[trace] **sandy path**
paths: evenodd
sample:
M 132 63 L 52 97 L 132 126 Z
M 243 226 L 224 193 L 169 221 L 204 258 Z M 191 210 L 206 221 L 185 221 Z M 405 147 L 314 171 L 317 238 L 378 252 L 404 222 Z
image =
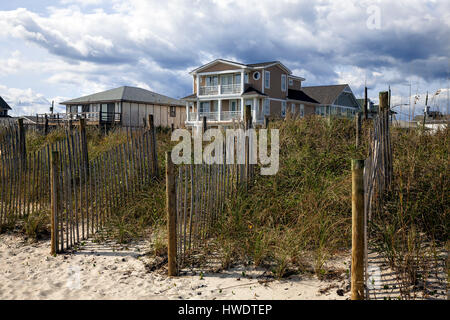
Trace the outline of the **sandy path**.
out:
M 344 289 L 349 283 L 345 281 L 320 281 L 316 278 L 293 276 L 286 280 L 259 283 L 257 278 L 263 274 L 263 270 L 236 268 L 218 274 L 206 273 L 201 277 L 197 275 L 188 275 L 176 278 L 168 278 L 156 272 L 148 272 L 144 262 L 147 258 L 142 254 L 148 251 L 148 242 L 133 243 L 126 249 L 112 243 L 98 244 L 87 241 L 79 252 L 53 257 L 49 255 L 49 240 L 31 244 L 26 243 L 20 235 L 4 234 L 0 236 L 0 299 L 174 299 L 319 299 L 348 299 L 349 291 L 342 296 L 337 295 L 337 289 Z M 245 277 L 241 274 L 245 271 Z

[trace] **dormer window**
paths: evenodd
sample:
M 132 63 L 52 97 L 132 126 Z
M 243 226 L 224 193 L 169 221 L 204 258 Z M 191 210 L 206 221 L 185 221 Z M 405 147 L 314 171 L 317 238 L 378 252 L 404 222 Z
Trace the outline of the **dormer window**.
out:
M 259 80 L 261 76 L 260 72 L 257 71 L 253 73 L 253 79 L 257 81 Z

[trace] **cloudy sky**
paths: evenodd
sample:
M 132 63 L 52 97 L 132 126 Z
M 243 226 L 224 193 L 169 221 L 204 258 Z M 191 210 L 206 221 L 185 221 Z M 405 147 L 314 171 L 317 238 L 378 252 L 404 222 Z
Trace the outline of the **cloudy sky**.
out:
M 378 92 L 391 86 L 394 104 L 405 104 L 409 102 L 409 92 L 420 97 L 415 107 L 416 114 L 423 109 L 426 91 L 430 91 L 430 102 L 433 107 L 445 112 L 447 107 L 450 42 L 450 0 L 401 0 L 397 1 L 357 0 L 338 1 L 318 0 L 280 0 L 276 1 L 256 0 L 161 1 L 143 0 L 61 0 L 57 1 L 11 0 L 0 2 L 0 94 L 14 109 L 13 115 L 46 112 L 53 99 L 56 104 L 64 100 L 124 85 L 137 86 L 176 98 L 190 94 L 192 90 L 192 79 L 187 72 L 218 57 L 246 63 L 280 60 L 297 75 L 306 78 L 305 85 L 348 83 L 358 98 L 363 94 L 364 82 L 369 88 L 369 96 L 377 101 Z M 406 116 L 409 112 L 406 106 L 396 110 Z M 439 88 L 441 94 L 433 96 Z

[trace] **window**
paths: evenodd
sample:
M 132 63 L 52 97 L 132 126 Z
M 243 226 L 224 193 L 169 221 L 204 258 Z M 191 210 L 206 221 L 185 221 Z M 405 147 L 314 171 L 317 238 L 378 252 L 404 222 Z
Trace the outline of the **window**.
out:
M 206 86 L 217 86 L 218 84 L 218 76 L 210 76 L 206 77 Z
M 281 116 L 284 117 L 286 116 L 286 101 L 282 101 Z
M 236 84 L 240 85 L 241 83 L 241 74 L 235 74 L 235 84 Z
M 259 80 L 261 75 L 260 72 L 257 71 L 253 73 L 253 79 L 257 81 L 258 80 Z
M 283 74 L 281 76 L 281 89 L 284 93 L 286 90 L 286 76 L 287 75 Z
M 170 117 L 176 117 L 176 108 L 175 106 L 171 106 L 170 109 Z
M 304 104 L 301 104 L 300 107 L 300 117 L 304 117 Z
M 270 115 L 270 100 L 268 99 L 267 98 L 264 102 L 264 115 L 268 115 L 266 116 Z
M 236 100 L 231 100 L 231 111 L 237 111 L 236 105 L 237 106 Z
M 250 74 L 246 73 L 244 75 L 244 83 L 249 83 L 249 75 Z
M 295 112 L 295 105 L 293 102 L 291 105 L 291 113 L 294 114 Z
M 200 113 L 210 112 L 210 103 L 208 102 L 200 102 Z
M 270 73 L 269 71 L 265 71 L 265 88 L 270 89 Z
M 293 86 L 293 79 L 289 79 L 289 86 Z

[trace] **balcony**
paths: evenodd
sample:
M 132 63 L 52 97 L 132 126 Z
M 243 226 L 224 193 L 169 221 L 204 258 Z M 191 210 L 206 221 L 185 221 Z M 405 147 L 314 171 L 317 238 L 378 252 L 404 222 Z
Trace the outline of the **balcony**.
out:
M 240 94 L 241 92 L 241 85 L 239 84 L 232 84 L 228 85 L 224 85 L 206 86 L 201 86 L 200 89 L 200 96 L 218 95 L 235 94 Z
M 221 112 L 200 112 L 197 116 L 197 112 L 190 112 L 189 114 L 188 121 L 191 122 L 200 121 L 202 121 L 203 117 L 206 117 L 207 121 L 210 122 L 223 122 L 230 122 L 234 119 L 235 120 L 240 120 L 242 119 L 242 115 L 240 111 L 225 111 Z
M 76 121 L 80 119 L 85 119 L 88 124 L 116 124 L 121 122 L 121 113 L 111 112 L 76 112 L 72 113 L 65 113 L 43 114 L 37 114 L 37 123 L 45 123 L 47 120 L 49 124 L 55 124 L 73 121 Z

